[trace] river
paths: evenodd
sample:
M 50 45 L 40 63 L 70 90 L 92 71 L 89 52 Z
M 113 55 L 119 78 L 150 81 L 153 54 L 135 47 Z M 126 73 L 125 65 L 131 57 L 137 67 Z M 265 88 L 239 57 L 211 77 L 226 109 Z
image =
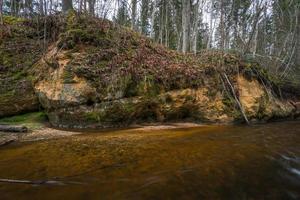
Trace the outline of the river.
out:
M 64 138 L 24 143 L 16 143 L 0 148 L 0 199 L 108 199 L 300 199 L 300 122 L 279 122 L 267 124 L 248 126 L 208 126 L 170 130 L 114 130 L 102 132 L 85 133 Z M 14 183 L 7 183 L 4 179 L 15 180 Z

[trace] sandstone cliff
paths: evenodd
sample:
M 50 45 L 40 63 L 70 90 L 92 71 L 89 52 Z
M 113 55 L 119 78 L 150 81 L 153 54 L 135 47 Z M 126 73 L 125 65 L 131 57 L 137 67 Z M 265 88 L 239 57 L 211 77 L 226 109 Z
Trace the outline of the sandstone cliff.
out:
M 49 23 L 58 34 L 52 34 L 44 55 L 36 54 L 37 59 L 30 59 L 22 53 L 21 62 L 28 59 L 28 68 L 21 67 L 28 75 L 19 80 L 31 80 L 30 84 L 34 90 L 35 96 L 29 86 L 25 92 L 14 90 L 13 99 L 20 98 L 32 103 L 30 105 L 21 101 L 12 102 L 8 99 L 1 101 L 0 117 L 36 108 L 36 96 L 48 115 L 51 124 L 58 127 L 77 128 L 97 128 L 126 126 L 132 123 L 178 121 L 189 121 L 211 123 L 224 123 L 250 121 L 264 121 L 281 118 L 294 118 L 299 111 L 289 100 L 280 97 L 280 90 L 275 80 L 255 63 L 244 61 L 240 55 L 217 51 L 204 51 L 196 55 L 184 55 L 171 51 L 128 29 L 116 25 L 108 21 L 70 14 L 59 26 Z M 12 112 L 6 110 L 23 104 L 25 108 Z M 1 59 L 0 66 L 7 68 L 13 63 L 7 64 Z M 7 47 L 5 41 L 1 47 Z M 4 72 L 5 77 L 9 72 Z

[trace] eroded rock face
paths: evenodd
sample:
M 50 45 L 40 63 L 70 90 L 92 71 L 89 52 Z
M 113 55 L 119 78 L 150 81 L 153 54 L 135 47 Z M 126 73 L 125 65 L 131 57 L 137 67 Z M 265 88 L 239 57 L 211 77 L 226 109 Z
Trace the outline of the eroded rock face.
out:
M 25 79 L 24 79 L 16 82 L 17 81 L 11 82 L 7 82 L 3 83 L 0 90 L 0 117 L 5 117 L 15 115 L 22 113 L 34 111 L 38 110 L 40 105 L 37 97 L 32 86 L 31 82 Z M 10 84 L 9 87 L 5 87 L 5 85 L 3 84 Z
M 61 82 L 62 77 L 54 75 L 54 71 L 50 77 L 54 78 L 50 82 L 44 81 L 37 83 L 36 90 L 42 105 L 48 110 L 48 114 L 50 121 L 54 126 L 68 128 L 96 128 L 119 127 L 127 126 L 132 123 L 141 122 L 146 122 L 185 121 L 189 121 L 211 123 L 230 123 L 243 118 L 238 110 L 231 109 L 226 103 L 221 92 L 214 94 L 209 94 L 208 88 L 188 89 L 176 90 L 162 93 L 153 97 L 145 96 L 141 96 L 116 99 L 108 101 L 94 102 L 90 100 L 97 97 L 96 90 L 83 79 L 79 80 L 75 77 L 76 82 L 65 84 Z M 239 92 L 239 97 L 249 119 L 266 121 L 271 119 L 284 118 L 291 116 L 295 109 L 289 102 L 281 101 L 274 97 L 268 97 L 268 92 L 255 80 L 250 81 L 242 77 L 238 77 L 237 80 Z
M 239 98 L 243 106 L 246 111 L 248 117 L 257 120 L 262 120 L 266 121 L 272 119 L 276 119 L 292 117 L 292 116 L 296 111 L 293 105 L 287 100 L 281 100 L 275 97 L 270 90 L 266 88 L 260 83 L 256 79 L 250 80 L 246 80 L 243 76 L 239 76 L 237 79 L 239 91 Z
M 146 122 L 185 121 L 212 123 L 229 123 L 239 120 L 243 120 L 241 113 L 236 107 L 233 98 L 226 98 L 226 90 L 215 90 L 209 87 L 210 83 L 209 77 L 207 80 L 209 84 L 197 89 L 190 88 L 167 91 L 160 91 L 160 94 L 150 95 L 145 94 L 137 96 L 129 97 L 123 95 L 127 92 L 120 90 L 120 86 L 115 92 L 99 93 L 97 89 L 85 78 L 74 75 L 67 77 L 68 81 L 66 83 L 66 71 L 70 64 L 70 60 L 65 56 L 68 52 L 53 53 L 53 52 L 47 56 L 56 55 L 56 60 L 59 65 L 55 68 L 51 67 L 43 60 L 37 64 L 40 68 L 46 70 L 46 76 L 35 83 L 35 90 L 43 107 L 45 108 L 48 114 L 50 122 L 56 127 L 71 128 L 97 128 L 120 127 L 127 126 L 132 123 Z M 267 120 L 275 118 L 285 118 L 291 116 L 295 109 L 289 102 L 281 101 L 276 98 L 255 79 L 249 80 L 241 76 L 236 76 L 236 85 L 238 92 L 240 101 L 245 111 L 248 118 L 252 120 Z
M 181 90 L 164 93 L 152 98 L 142 97 L 126 98 L 118 100 L 102 102 L 91 105 L 82 105 L 75 107 L 68 107 L 56 109 L 49 112 L 49 118 L 52 124 L 55 126 L 67 128 L 98 128 L 119 127 L 123 127 L 133 123 L 152 122 L 179 121 L 208 122 L 217 123 L 225 123 L 232 122 L 233 118 L 224 113 L 221 96 L 216 97 L 215 101 L 211 101 L 206 95 L 206 89 L 184 89 L 186 90 Z
M 36 68 L 40 76 L 35 83 L 35 91 L 41 104 L 46 110 L 50 121 L 53 126 L 65 128 L 97 128 L 120 127 L 128 126 L 133 123 L 154 122 L 181 121 L 190 121 L 202 123 L 231 123 L 237 121 L 243 121 L 243 117 L 234 98 L 226 86 L 226 83 L 217 83 L 218 71 L 213 71 L 203 76 L 203 83 L 202 87 L 168 90 L 159 85 L 154 85 L 144 80 L 137 82 L 133 85 L 127 77 L 122 77 L 111 74 L 112 83 L 102 86 L 100 85 L 101 77 L 97 77 L 97 73 L 91 74 L 87 76 L 80 74 L 76 74 L 76 70 L 86 68 L 79 63 L 74 62 L 74 58 L 86 55 L 84 51 L 80 53 L 67 50 L 59 50 L 53 45 L 43 60 L 37 63 Z M 267 121 L 272 119 L 285 118 L 292 116 L 295 111 L 295 107 L 287 101 L 280 100 L 273 95 L 269 89 L 255 79 L 247 79 L 242 75 L 237 74 L 229 76 L 235 88 L 237 95 L 248 118 L 252 121 Z M 128 95 L 128 90 L 139 91 L 133 95 Z
M 34 91 L 33 86 L 29 72 L 34 63 L 41 59 L 42 55 L 42 50 L 34 24 L 34 22 L 30 23 L 25 19 L 4 16 L 3 23 L 0 28 L 0 118 L 3 117 L 39 110 L 40 105 Z

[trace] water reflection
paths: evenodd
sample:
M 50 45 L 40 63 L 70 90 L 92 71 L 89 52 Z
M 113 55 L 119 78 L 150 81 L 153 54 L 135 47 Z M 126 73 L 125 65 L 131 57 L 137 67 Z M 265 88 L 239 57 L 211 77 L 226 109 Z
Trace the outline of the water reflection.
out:
M 46 199 L 300 199 L 300 125 L 297 121 L 247 127 L 243 126 L 212 126 L 180 130 L 148 131 L 123 130 L 96 134 L 92 133 L 69 138 L 12 146 L 0 150 L 0 178 L 24 180 L 50 180 L 65 183 L 79 183 L 81 184 L 47 185 L 34 186 L 30 185 L 0 183 L 1 199 Z

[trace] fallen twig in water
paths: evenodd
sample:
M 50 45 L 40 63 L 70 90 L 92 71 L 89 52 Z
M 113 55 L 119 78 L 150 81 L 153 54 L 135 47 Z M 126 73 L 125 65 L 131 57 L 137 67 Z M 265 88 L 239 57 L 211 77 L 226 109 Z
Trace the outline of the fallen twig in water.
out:
M 26 180 L 22 180 L 6 179 L 0 179 L 0 183 L 4 183 L 21 184 L 38 185 L 56 185 L 60 186 L 68 184 L 83 184 L 79 182 L 65 182 L 53 180 L 40 180 L 34 181 Z

